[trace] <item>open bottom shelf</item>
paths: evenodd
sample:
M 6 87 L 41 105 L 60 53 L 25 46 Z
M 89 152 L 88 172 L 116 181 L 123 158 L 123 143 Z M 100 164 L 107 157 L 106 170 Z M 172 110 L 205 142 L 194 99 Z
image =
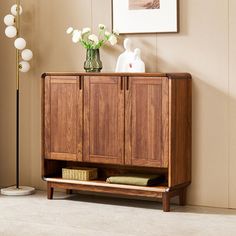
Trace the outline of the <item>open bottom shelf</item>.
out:
M 48 182 L 49 188 L 59 188 L 75 190 L 88 191 L 96 192 L 101 193 L 108 193 L 115 194 L 132 196 L 151 197 L 158 198 L 162 198 L 162 193 L 164 193 L 168 191 L 168 187 L 164 186 L 152 186 L 154 187 L 146 186 L 136 186 L 132 185 L 114 184 L 107 183 L 103 180 L 83 181 L 72 180 L 68 180 L 60 178 L 46 178 L 44 179 Z
M 186 189 L 189 183 L 185 183 L 174 188 L 170 188 L 166 186 L 152 186 L 154 187 L 146 186 L 139 186 L 129 185 L 113 184 L 107 183 L 103 180 L 84 181 L 68 180 L 60 178 L 44 178 L 47 182 L 47 189 L 48 199 L 53 199 L 53 194 L 54 188 L 59 188 L 69 190 L 69 192 L 72 190 L 86 191 L 89 192 L 102 193 L 118 195 L 138 197 L 147 197 L 151 198 L 162 199 L 163 207 L 164 212 L 170 211 L 170 198 L 177 196 L 179 196 L 180 205 L 186 205 Z

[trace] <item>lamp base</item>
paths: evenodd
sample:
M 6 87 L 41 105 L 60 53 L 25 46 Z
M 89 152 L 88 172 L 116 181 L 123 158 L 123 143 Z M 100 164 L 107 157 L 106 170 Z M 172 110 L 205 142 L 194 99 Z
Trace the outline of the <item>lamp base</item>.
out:
M 9 187 L 7 188 L 1 189 L 1 193 L 2 195 L 11 196 L 25 196 L 34 194 L 35 190 L 35 188 L 25 186 L 21 186 L 18 188 L 15 186 L 11 186 L 13 187 Z

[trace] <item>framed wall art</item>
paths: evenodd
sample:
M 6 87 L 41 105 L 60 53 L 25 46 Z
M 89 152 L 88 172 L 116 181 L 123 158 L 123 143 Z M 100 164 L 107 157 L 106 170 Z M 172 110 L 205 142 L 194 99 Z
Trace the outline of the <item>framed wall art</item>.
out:
M 134 33 L 163 33 L 178 32 L 178 0 L 112 0 L 112 21 L 113 29 L 118 30 L 121 34 Z

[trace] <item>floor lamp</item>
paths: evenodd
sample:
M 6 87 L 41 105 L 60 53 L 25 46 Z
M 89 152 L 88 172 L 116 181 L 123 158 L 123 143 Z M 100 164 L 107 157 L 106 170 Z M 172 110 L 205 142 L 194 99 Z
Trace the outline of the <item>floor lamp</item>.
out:
M 19 150 L 20 146 L 19 145 L 19 136 L 20 126 L 19 121 L 20 109 L 20 85 L 19 81 L 21 72 L 25 73 L 30 70 L 30 66 L 29 62 L 33 56 L 32 50 L 26 49 L 26 43 L 25 39 L 20 36 L 20 20 L 23 10 L 20 4 L 20 0 L 16 0 L 16 4 L 11 7 L 11 14 L 6 15 L 4 18 L 4 23 L 6 24 L 6 28 L 5 33 L 8 38 L 15 38 L 14 45 L 16 49 L 16 185 L 7 188 L 1 189 L 1 194 L 11 196 L 21 196 L 33 194 L 35 190 L 34 188 L 25 186 L 20 186 L 20 170 L 19 165 L 20 167 L 19 159 L 20 161 Z

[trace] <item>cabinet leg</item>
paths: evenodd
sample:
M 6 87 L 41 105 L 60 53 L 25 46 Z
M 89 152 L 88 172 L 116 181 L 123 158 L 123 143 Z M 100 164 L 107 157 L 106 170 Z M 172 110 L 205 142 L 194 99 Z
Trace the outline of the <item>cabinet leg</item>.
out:
M 47 185 L 47 198 L 51 200 L 52 198 L 53 200 L 53 192 L 54 190 L 51 184 L 51 183 L 48 182 Z
M 67 195 L 71 195 L 73 192 L 71 189 L 67 189 L 66 192 Z
M 170 194 L 166 192 L 162 194 L 162 198 L 163 210 L 165 212 L 169 212 L 170 210 Z
M 179 203 L 181 206 L 185 206 L 186 204 L 186 191 L 187 193 L 186 188 L 184 188 L 180 190 L 179 197 Z

